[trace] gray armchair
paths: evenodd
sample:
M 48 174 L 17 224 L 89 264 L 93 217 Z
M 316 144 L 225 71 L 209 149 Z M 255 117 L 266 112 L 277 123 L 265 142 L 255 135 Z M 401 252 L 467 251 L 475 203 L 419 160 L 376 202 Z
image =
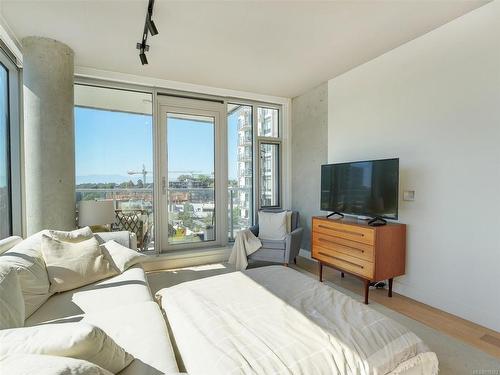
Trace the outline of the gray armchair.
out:
M 286 266 L 292 262 L 296 263 L 296 257 L 299 253 L 301 245 L 303 232 L 303 228 L 299 227 L 299 213 L 296 211 L 292 211 L 291 226 L 291 233 L 288 234 L 284 240 L 261 240 L 262 244 L 262 248 L 250 255 L 248 258 L 254 260 L 271 262 L 282 263 Z M 258 237 L 259 231 L 259 225 L 257 224 L 250 228 L 253 234 Z M 270 210 L 262 210 L 268 212 L 283 212 L 284 210 Z

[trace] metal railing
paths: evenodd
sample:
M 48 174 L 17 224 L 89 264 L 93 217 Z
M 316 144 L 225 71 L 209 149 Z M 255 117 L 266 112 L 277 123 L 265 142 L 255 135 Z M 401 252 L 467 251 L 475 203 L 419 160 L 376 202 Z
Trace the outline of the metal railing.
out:
M 140 209 L 146 211 L 153 221 L 153 188 L 148 187 L 146 188 L 76 188 L 77 202 L 83 200 L 112 200 L 114 203 L 115 210 L 132 211 Z M 252 188 L 228 187 L 228 239 L 233 240 L 236 231 L 250 227 L 253 220 Z M 214 204 L 215 195 L 214 188 L 168 188 L 169 200 L 169 205 L 188 203 L 193 204 Z

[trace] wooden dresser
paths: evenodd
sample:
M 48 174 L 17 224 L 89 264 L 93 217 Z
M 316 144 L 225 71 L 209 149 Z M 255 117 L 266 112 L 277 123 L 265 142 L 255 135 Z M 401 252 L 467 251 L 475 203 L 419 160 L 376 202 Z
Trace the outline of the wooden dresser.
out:
M 392 297 L 392 288 L 393 278 L 405 274 L 406 240 L 406 224 L 390 223 L 383 226 L 373 227 L 354 219 L 328 219 L 324 217 L 312 217 L 312 257 L 319 262 L 319 277 L 322 282 L 322 266 L 326 265 L 341 271 L 342 278 L 345 272 L 361 278 L 364 282 L 365 290 L 365 304 L 368 304 L 368 294 L 370 282 L 388 279 L 389 285 L 389 297 Z

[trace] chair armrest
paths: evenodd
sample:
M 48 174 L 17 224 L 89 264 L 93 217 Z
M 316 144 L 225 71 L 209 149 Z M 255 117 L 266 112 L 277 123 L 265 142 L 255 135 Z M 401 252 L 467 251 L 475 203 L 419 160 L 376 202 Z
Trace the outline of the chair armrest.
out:
M 111 240 L 113 240 L 120 244 L 133 250 L 137 250 L 137 237 L 135 233 L 127 231 L 118 231 L 114 232 L 103 232 L 93 233 L 99 242 L 101 244 Z
M 300 251 L 303 234 L 303 228 L 299 227 L 287 235 L 285 239 L 286 243 L 285 260 L 287 260 L 287 263 L 291 263 L 299 253 Z
M 258 237 L 259 233 L 259 224 L 256 224 L 254 225 L 249 228 L 252 233 L 257 237 Z

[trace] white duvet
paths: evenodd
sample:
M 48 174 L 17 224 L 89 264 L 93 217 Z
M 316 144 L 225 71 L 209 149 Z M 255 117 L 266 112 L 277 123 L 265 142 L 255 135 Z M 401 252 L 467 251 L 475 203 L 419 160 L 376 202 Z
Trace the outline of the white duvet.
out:
M 401 374 L 430 375 L 437 374 L 438 363 L 437 358 L 416 335 L 394 321 L 328 286 L 289 268 L 278 266 L 272 266 L 237 272 L 184 283 L 159 291 L 158 295 L 173 333 L 173 337 L 185 368 L 190 375 L 257 374 Z

